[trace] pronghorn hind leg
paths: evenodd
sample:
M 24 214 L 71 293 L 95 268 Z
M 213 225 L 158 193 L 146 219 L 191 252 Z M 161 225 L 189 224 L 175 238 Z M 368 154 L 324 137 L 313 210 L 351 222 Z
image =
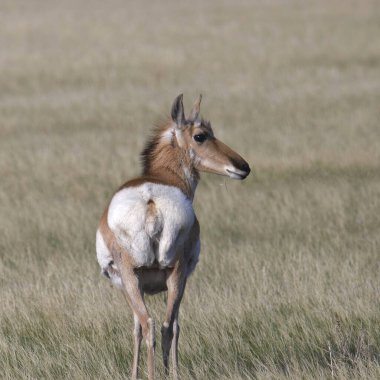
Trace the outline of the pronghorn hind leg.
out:
M 137 380 L 138 376 L 139 357 L 140 353 L 140 349 L 142 337 L 142 330 L 140 322 L 137 314 L 134 311 L 134 328 L 133 332 L 134 338 L 134 354 L 133 361 L 132 376 L 132 380 Z
M 173 376 L 175 380 L 179 379 L 178 374 L 178 342 L 179 338 L 180 328 L 178 321 L 178 310 L 173 323 L 173 337 L 171 347 L 172 364 L 173 368 Z
M 133 268 L 123 261 L 124 256 L 119 256 L 117 259 L 117 265 L 119 269 L 128 299 L 129 303 L 133 310 L 135 323 L 135 328 L 137 324 L 135 319 L 137 319 L 147 346 L 148 366 L 148 380 L 154 380 L 155 376 L 154 356 L 155 346 L 155 340 L 154 323 L 148 312 L 144 302 L 142 291 L 139 286 L 139 282 L 137 277 L 133 270 Z M 134 359 L 132 373 L 132 379 L 137 378 L 138 361 L 140 344 L 138 344 L 138 334 L 135 338 Z
M 162 334 L 162 346 L 164 367 L 166 376 L 169 376 L 169 357 L 171 346 L 173 349 L 172 354 L 173 374 L 175 379 L 178 379 L 178 338 L 179 334 L 178 315 L 180 305 L 184 291 L 186 280 L 185 273 L 181 265 L 179 263 L 174 269 L 167 279 L 167 284 L 168 292 L 166 313 L 164 322 L 161 330 Z
M 132 376 L 132 380 L 138 380 L 139 364 L 140 350 L 141 346 L 142 336 L 142 329 L 139 318 L 136 312 L 133 311 L 134 323 L 133 332 L 134 346 L 133 357 Z M 125 299 L 130 306 L 131 306 L 131 304 L 128 293 L 124 290 L 123 289 L 122 294 L 123 294 Z M 142 296 L 143 298 L 143 294 L 141 292 Z

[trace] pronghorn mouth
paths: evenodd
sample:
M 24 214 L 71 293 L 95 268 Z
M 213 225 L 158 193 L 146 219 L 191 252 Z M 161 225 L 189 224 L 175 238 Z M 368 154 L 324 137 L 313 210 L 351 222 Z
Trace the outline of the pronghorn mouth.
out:
M 242 180 L 246 178 L 248 176 L 249 172 L 243 171 L 238 169 L 232 170 L 226 168 L 226 173 L 227 171 L 228 175 L 231 179 L 235 179 Z

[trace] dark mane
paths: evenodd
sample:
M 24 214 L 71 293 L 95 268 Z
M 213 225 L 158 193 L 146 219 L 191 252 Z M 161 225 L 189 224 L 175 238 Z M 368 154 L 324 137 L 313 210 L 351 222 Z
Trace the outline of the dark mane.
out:
M 162 132 L 168 127 L 168 123 L 166 122 L 164 123 L 158 124 L 151 130 L 150 136 L 145 144 L 144 148 L 140 154 L 140 158 L 143 170 L 143 175 L 145 175 L 149 170 L 151 166 L 151 162 L 155 151 L 159 143 Z

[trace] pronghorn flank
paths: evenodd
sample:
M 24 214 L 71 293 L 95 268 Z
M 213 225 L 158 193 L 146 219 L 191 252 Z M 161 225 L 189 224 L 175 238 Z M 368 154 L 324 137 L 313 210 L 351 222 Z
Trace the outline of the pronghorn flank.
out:
M 201 171 L 214 173 L 241 180 L 247 177 L 250 172 L 249 166 L 245 160 L 215 137 L 210 124 L 199 117 L 201 96 L 197 99 L 188 118 L 185 118 L 182 93 L 174 101 L 171 112 L 171 119 L 161 127 L 157 128 L 142 153 L 143 171 L 141 176 L 127 182 L 118 189 L 102 216 L 96 236 L 96 244 L 97 258 L 103 274 L 110 279 L 113 284 L 124 292 L 133 311 L 134 319 L 134 356 L 132 370 L 132 379 L 137 379 L 140 345 L 143 337 L 147 346 L 148 380 L 154 380 L 154 356 L 155 346 L 154 323 L 144 303 L 144 295 L 167 291 L 167 308 L 161 331 L 162 335 L 162 348 L 165 373 L 169 373 L 169 353 L 172 349 L 173 378 L 178 379 L 178 343 L 179 331 L 178 314 L 187 279 L 194 269 L 198 261 L 200 250 L 200 231 L 198 222 L 193 209 L 192 202 Z

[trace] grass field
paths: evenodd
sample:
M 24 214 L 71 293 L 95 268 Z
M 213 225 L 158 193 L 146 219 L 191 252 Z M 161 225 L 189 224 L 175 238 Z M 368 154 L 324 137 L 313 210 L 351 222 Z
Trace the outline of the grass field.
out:
M 0 377 L 4 379 L 122 379 L 129 375 L 132 356 L 132 313 L 122 297 L 100 276 L 95 254 L 95 232 L 102 211 L 116 187 L 140 172 L 139 153 L 153 123 L 166 117 L 175 96 L 184 91 L 187 110 L 200 91 L 204 96 L 202 115 L 211 121 L 217 136 L 239 152 L 256 170 L 244 183 L 204 174 L 194 201 L 202 232 L 201 260 L 188 285 L 181 310 L 180 358 L 182 379 L 380 379 L 380 7 L 377 1 L 212 1 L 204 2 L 36 1 L 2 1 L 0 7 L 0 301 Z M 146 300 L 158 326 L 163 317 L 164 294 Z M 161 351 L 157 349 L 157 370 L 162 378 Z

